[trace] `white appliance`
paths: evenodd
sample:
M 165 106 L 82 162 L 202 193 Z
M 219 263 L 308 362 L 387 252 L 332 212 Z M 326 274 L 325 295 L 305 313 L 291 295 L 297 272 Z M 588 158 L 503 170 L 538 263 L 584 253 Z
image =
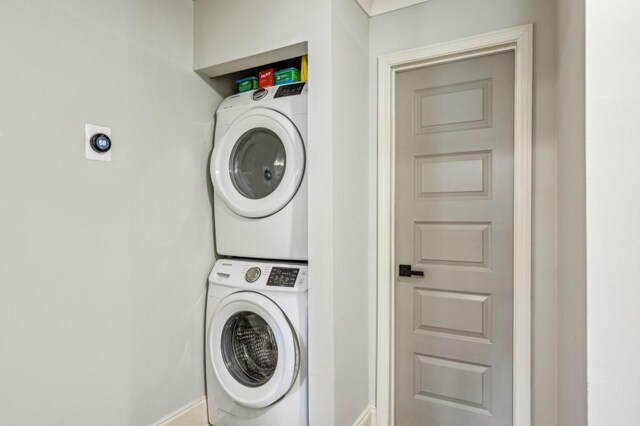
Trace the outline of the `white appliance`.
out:
M 214 191 L 214 204 L 216 249 L 219 254 L 228 256 L 291 260 L 307 260 L 307 197 L 305 143 L 307 132 L 307 83 L 303 82 L 266 88 L 234 95 L 224 100 L 217 111 L 214 147 L 210 169 Z
M 306 264 L 260 262 L 247 260 L 221 259 L 216 262 L 209 278 L 206 342 L 206 378 L 209 422 L 215 426 L 304 426 L 308 425 L 307 380 L 307 269 Z

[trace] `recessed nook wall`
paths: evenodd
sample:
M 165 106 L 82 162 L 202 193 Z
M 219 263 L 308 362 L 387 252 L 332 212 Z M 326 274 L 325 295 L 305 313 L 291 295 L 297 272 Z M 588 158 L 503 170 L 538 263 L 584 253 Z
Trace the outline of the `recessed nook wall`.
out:
M 369 404 L 369 383 L 374 380 L 369 374 L 369 337 L 366 331 L 369 318 L 368 299 L 369 292 L 367 247 L 368 201 L 368 169 L 366 144 L 368 137 L 366 118 L 368 99 L 366 88 L 368 37 L 368 18 L 353 0 L 274 0 L 266 8 L 263 2 L 222 2 L 218 0 L 196 0 L 195 5 L 195 28 L 194 69 L 217 73 L 222 64 L 237 64 L 263 53 L 306 43 L 309 57 L 308 138 L 307 145 L 309 205 L 309 417 L 311 425 L 352 424 Z M 247 20 L 246 11 L 254 6 L 261 11 L 258 19 Z
M 292 46 L 283 47 L 266 52 L 256 54 L 246 58 L 237 59 L 226 63 L 213 65 L 200 69 L 196 69 L 196 72 L 222 96 L 227 97 L 237 92 L 236 81 L 243 78 L 250 77 L 257 77 L 259 72 L 266 69 L 273 68 L 277 71 L 291 67 L 301 69 L 302 56 L 308 54 L 308 42 L 303 42 Z

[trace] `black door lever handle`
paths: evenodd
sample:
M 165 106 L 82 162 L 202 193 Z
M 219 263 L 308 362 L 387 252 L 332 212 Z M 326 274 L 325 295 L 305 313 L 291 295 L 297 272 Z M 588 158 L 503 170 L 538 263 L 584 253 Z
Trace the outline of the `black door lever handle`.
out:
M 401 264 L 399 266 L 399 275 L 403 277 L 420 276 L 424 276 L 424 272 L 420 271 L 412 270 L 411 265 L 407 265 Z

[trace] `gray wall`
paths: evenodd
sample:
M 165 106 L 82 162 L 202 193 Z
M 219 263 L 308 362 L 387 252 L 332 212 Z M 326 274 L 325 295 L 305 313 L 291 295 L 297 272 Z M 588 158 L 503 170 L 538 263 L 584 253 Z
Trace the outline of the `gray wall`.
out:
M 588 421 L 591 426 L 625 425 L 638 425 L 640 417 L 640 371 L 637 367 L 640 356 L 640 220 L 640 168 L 638 164 L 640 153 L 640 104 L 637 97 L 640 92 L 640 59 L 637 53 L 640 28 L 637 23 L 640 12 L 640 3 L 620 0 L 602 1 L 586 0 L 586 108 L 587 254 L 588 398 Z
M 555 124 L 556 98 L 556 4 L 554 0 L 489 0 L 481 2 L 473 0 L 455 0 L 451 1 L 432 1 L 372 18 L 370 24 L 371 67 L 376 67 L 375 60 L 380 54 L 433 44 L 439 42 L 529 23 L 534 23 L 534 85 L 533 200 L 533 341 L 533 407 L 534 425 L 549 426 L 557 424 L 557 290 L 557 151 Z M 372 87 L 371 119 L 375 121 L 375 87 Z
M 203 350 L 203 316 L 207 275 L 214 259 L 211 209 L 207 185 L 207 162 L 212 140 L 212 120 L 216 96 L 192 71 L 193 6 L 191 0 L 32 0 L 3 0 L 0 5 L 0 197 L 0 424 L 145 425 L 204 395 Z M 84 160 L 84 123 L 112 127 L 114 143 L 112 163 Z
M 312 39 L 317 26 L 324 26 L 328 28 L 328 15 L 324 19 L 318 21 L 322 8 L 329 10 L 328 4 L 322 6 L 319 0 L 300 0 L 296 3 L 289 0 L 270 0 L 266 3 L 255 0 L 196 0 L 195 11 L 194 54 L 194 69 L 198 70 L 212 66 L 237 60 L 302 42 Z
M 586 257 L 585 172 L 585 11 L 584 0 L 558 0 L 557 87 L 558 189 L 558 425 L 583 426 L 587 424 L 586 339 Z
M 334 205 L 333 216 L 335 239 L 333 250 L 334 263 L 335 391 L 335 425 L 351 425 L 370 403 L 369 386 L 375 382 L 374 376 L 370 376 L 370 366 L 375 363 L 375 352 L 369 352 L 369 294 L 375 291 L 375 283 L 368 275 L 368 249 L 375 241 L 369 241 L 369 221 L 376 219 L 367 210 L 369 203 L 368 124 L 368 84 L 367 73 L 369 61 L 369 18 L 354 0 L 332 0 L 332 63 L 333 85 L 332 89 L 333 139 L 333 193 Z

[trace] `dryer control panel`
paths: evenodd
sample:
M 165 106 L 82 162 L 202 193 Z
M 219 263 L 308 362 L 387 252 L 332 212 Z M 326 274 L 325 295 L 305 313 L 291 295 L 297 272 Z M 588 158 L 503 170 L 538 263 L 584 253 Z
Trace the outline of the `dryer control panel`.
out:
M 303 89 L 305 85 L 306 82 L 296 83 L 279 86 L 273 98 L 278 98 L 288 96 L 292 96 L 301 94 Z
M 259 106 L 263 106 L 271 102 L 293 102 L 293 99 L 302 98 L 306 105 L 306 96 L 308 92 L 308 82 L 297 82 L 277 86 L 273 86 L 240 93 L 231 96 L 223 100 L 218 109 L 218 113 L 224 112 L 228 110 L 247 108 L 253 108 Z M 300 106 L 295 109 L 300 111 Z M 306 106 L 303 111 L 306 112 Z

